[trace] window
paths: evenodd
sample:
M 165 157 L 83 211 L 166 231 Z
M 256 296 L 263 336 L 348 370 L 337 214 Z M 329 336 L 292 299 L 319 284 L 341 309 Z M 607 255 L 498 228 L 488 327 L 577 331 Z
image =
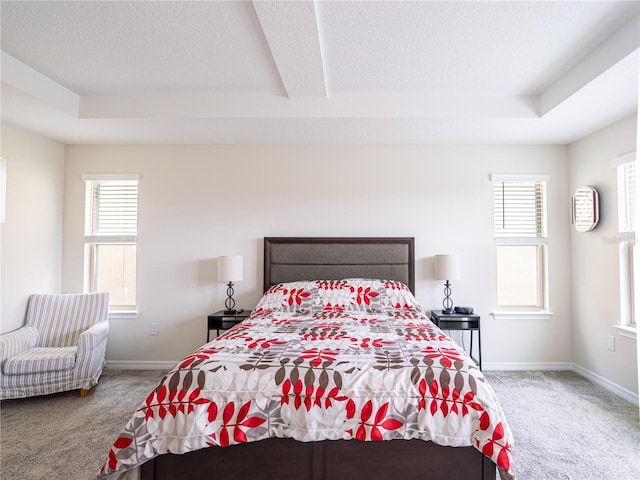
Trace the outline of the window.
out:
M 6 159 L 0 157 L 0 223 L 4 223 L 6 216 L 6 184 L 7 170 Z
M 621 326 L 635 328 L 636 326 L 634 307 L 634 290 L 635 276 L 634 259 L 636 239 L 635 234 L 635 152 L 619 157 L 612 162 L 613 167 L 616 168 L 617 180 L 618 215 L 620 282 Z
M 86 197 L 85 204 L 85 250 L 86 284 L 89 291 L 108 291 L 110 295 L 110 311 L 136 311 L 136 272 L 138 181 L 139 175 L 125 175 L 84 175 Z
M 547 253 L 546 184 L 549 176 L 513 175 L 492 175 L 494 207 L 494 236 L 496 247 L 497 298 L 496 303 L 499 310 L 506 311 L 542 312 L 547 310 L 548 300 L 547 277 Z

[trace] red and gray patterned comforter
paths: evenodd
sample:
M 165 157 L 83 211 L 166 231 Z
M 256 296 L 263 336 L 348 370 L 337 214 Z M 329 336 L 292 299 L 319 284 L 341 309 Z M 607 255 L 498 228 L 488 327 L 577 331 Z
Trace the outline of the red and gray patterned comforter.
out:
M 496 396 L 483 375 L 463 350 L 431 322 L 404 283 L 379 280 L 348 279 L 339 281 L 297 282 L 273 286 L 262 298 L 248 319 L 185 358 L 170 372 L 140 406 L 113 445 L 98 478 L 114 478 L 162 453 L 183 453 L 207 447 L 221 447 L 273 437 L 287 437 L 302 441 L 349 439 L 372 441 L 396 439 L 423 439 L 447 446 L 473 446 L 492 459 L 508 477 L 512 472 L 512 435 Z

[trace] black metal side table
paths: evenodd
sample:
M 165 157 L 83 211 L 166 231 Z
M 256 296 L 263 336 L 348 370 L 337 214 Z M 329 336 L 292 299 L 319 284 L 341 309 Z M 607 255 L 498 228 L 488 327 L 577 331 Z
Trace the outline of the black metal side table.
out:
M 474 362 L 478 365 L 479 369 L 482 370 L 481 343 L 480 316 L 475 314 L 466 315 L 453 313 L 449 314 L 444 313 L 440 310 L 431 310 L 431 319 L 437 326 L 443 330 L 447 330 L 470 331 L 470 341 L 469 354 Z M 478 357 L 477 359 L 472 356 L 473 350 L 473 331 L 477 332 L 478 340 Z
M 216 330 L 216 334 L 219 335 L 221 330 L 227 330 L 249 317 L 251 313 L 251 310 L 238 310 L 233 314 L 225 314 L 223 310 L 211 314 L 207 316 L 207 342 L 210 342 L 210 330 Z

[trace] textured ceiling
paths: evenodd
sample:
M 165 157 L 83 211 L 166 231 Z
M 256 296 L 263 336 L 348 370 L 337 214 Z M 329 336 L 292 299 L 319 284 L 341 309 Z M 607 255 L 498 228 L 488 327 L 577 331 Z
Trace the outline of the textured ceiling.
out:
M 2 66 L 2 119 L 67 143 L 498 143 L 567 144 L 637 111 L 640 34 L 640 3 L 636 1 L 473 1 L 469 2 L 337 1 L 200 1 L 68 2 L 64 1 L 16 2 L 4 0 L 0 3 Z

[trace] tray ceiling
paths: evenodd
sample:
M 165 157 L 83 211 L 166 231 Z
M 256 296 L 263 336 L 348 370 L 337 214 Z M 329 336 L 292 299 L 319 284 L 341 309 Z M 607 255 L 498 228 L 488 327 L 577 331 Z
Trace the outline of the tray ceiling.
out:
M 28 2 L 3 0 L 0 5 L 2 64 L 2 119 L 66 143 L 451 143 L 567 144 L 637 111 L 640 32 L 640 1 L 506 1 L 435 2 L 373 1 L 210 1 L 192 2 L 154 1 Z

